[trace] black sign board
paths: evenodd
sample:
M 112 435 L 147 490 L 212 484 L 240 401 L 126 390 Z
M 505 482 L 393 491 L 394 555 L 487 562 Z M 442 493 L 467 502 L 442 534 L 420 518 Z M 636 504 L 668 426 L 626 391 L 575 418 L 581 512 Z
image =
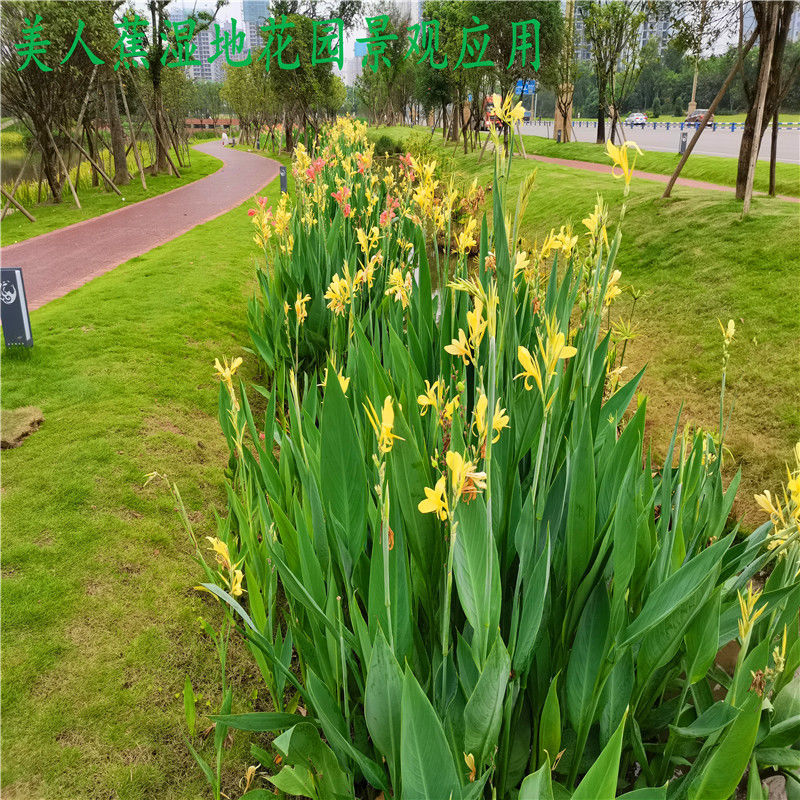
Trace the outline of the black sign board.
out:
M 285 194 L 288 190 L 287 181 L 287 169 L 285 165 L 280 165 L 280 182 L 281 192 Z
M 21 268 L 1 268 L 0 273 L 0 278 L 2 282 L 0 297 L 0 314 L 6 346 L 12 346 L 19 345 L 32 348 L 33 343 L 22 272 Z

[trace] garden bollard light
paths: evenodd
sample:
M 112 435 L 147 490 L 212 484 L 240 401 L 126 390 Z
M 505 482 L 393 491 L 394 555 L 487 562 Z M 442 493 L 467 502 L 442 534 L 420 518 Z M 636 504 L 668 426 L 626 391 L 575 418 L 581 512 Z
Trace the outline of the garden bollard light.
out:
M 680 135 L 679 142 L 679 154 L 683 155 L 685 153 L 687 144 L 687 131 L 682 131 Z
M 681 122 L 680 125 L 680 130 L 683 131 L 684 127 L 684 122 Z

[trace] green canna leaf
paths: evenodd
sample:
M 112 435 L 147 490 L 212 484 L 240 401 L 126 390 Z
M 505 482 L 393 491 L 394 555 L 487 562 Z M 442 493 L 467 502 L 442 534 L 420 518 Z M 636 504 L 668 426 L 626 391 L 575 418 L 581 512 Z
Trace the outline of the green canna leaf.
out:
M 627 711 L 613 735 L 572 795 L 572 800 L 614 800 L 616 793 L 617 781 L 624 729 L 627 716 Z
M 367 494 L 368 486 L 361 447 L 350 410 L 338 380 L 327 380 L 321 423 L 321 493 L 323 501 L 329 511 L 333 533 L 339 542 L 343 552 L 349 555 L 349 563 L 342 564 L 348 576 L 353 564 L 363 551 L 367 536 L 366 521 Z M 329 374 L 334 375 L 335 369 L 329 364 Z
M 364 701 L 365 720 L 370 734 L 376 746 L 387 762 L 396 786 L 400 776 L 401 734 L 401 708 L 403 689 L 403 676 L 399 665 L 390 649 L 383 632 L 379 629 L 374 641 L 366 681 Z
M 462 791 L 452 754 L 448 746 L 442 726 L 431 704 L 408 667 L 404 677 L 401 707 L 401 776 L 404 798 L 449 798 L 460 800 Z
M 561 746 L 561 715 L 557 689 L 558 673 L 551 682 L 541 713 L 539 728 L 538 764 L 542 766 L 547 765 L 558 756 Z
M 568 664 L 566 680 L 566 703 L 568 715 L 576 730 L 587 727 L 591 721 L 596 703 L 595 692 L 597 683 L 606 653 L 609 625 L 610 606 L 605 586 L 601 583 L 595 589 L 589 598 L 580 619 Z
M 746 699 L 739 714 L 723 736 L 706 765 L 690 784 L 688 790 L 688 800 L 727 800 L 736 788 L 749 762 L 759 724 L 762 698 L 755 692 L 751 692 Z
M 519 791 L 518 800 L 553 800 L 553 791 L 551 781 L 551 769 L 549 760 L 546 758 L 541 767 L 535 772 L 529 775 L 523 780 Z
M 503 702 L 510 672 L 510 659 L 500 636 L 497 636 L 474 690 L 468 700 L 464 713 L 464 723 L 465 727 L 464 744 L 467 753 L 472 753 L 479 768 L 486 762 L 495 749 L 502 719 Z

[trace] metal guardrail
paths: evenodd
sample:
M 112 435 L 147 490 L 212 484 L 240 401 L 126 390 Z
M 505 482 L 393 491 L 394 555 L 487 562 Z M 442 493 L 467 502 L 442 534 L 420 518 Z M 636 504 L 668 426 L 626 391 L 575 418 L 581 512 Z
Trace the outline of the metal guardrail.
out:
M 677 128 L 682 131 L 695 129 L 699 128 L 699 122 L 694 123 L 680 122 L 652 122 L 648 121 L 644 126 L 626 126 L 629 127 L 639 127 L 657 129 L 659 126 L 668 130 Z M 709 124 L 705 127 L 714 131 L 719 130 L 734 132 L 738 129 L 741 130 L 745 127 L 743 122 L 714 122 Z M 589 128 L 597 128 L 597 120 L 573 120 L 573 126 Z M 779 129 L 796 130 L 800 130 L 800 122 L 778 122 Z M 536 120 L 526 124 L 551 124 L 553 120 Z

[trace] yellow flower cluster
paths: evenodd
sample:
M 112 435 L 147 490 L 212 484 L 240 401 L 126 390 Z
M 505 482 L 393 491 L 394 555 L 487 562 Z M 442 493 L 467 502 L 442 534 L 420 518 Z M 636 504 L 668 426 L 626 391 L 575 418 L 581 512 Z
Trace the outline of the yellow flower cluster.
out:
M 214 552 L 217 563 L 219 565 L 222 577 L 227 586 L 230 593 L 233 597 L 238 597 L 242 595 L 244 591 L 243 586 L 243 573 L 240 567 L 243 559 L 235 564 L 232 562 L 227 544 L 217 537 L 213 537 L 207 536 L 206 538 L 210 543 L 210 548 Z

